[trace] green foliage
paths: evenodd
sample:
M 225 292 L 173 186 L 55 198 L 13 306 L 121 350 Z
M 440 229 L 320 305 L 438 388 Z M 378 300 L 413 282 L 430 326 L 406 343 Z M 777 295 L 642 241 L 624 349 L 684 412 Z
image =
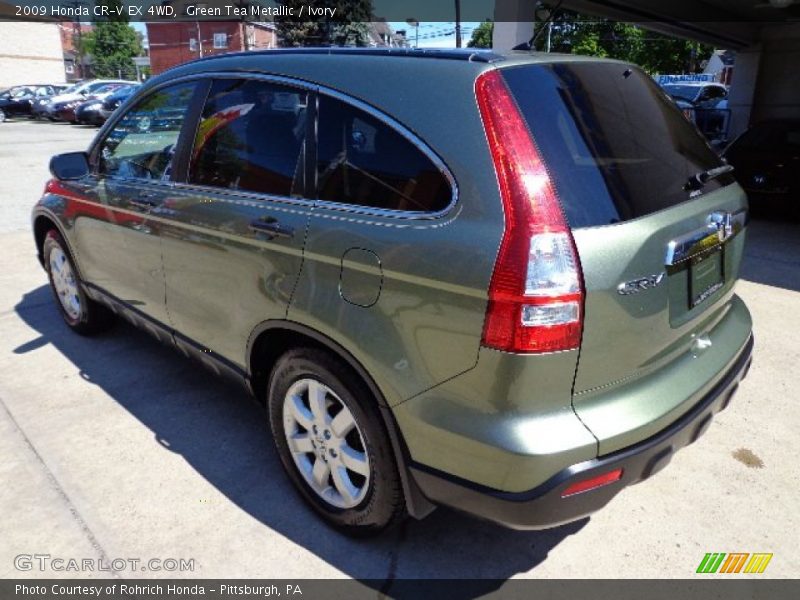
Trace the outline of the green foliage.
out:
M 467 45 L 467 47 L 474 48 L 492 48 L 493 22 L 487 20 L 480 24 L 473 32 L 470 40 Z
M 613 58 L 638 64 L 650 73 L 698 72 L 700 61 L 711 54 L 713 47 L 705 44 L 668 36 L 647 30 L 631 24 L 584 16 L 572 11 L 563 10 L 558 12 L 553 22 L 551 34 L 551 51 Z M 544 30 L 539 36 L 534 47 L 540 51 L 545 50 L 547 34 Z
M 110 7 L 112 16 L 107 20 L 95 21 L 93 31 L 83 36 L 82 49 L 93 56 L 93 73 L 100 78 L 127 78 L 131 79 L 135 77 L 136 70 L 131 58 L 142 54 L 142 49 L 140 37 L 127 23 L 127 17 L 124 10 L 119 16 L 114 14 L 115 8 L 121 6 L 120 0 L 107 0 L 101 3 Z
M 301 18 L 285 16 L 275 18 L 280 46 L 367 46 L 369 23 L 372 19 L 372 0 L 275 0 L 288 8 L 294 8 L 294 14 L 299 15 L 301 6 L 305 6 L 307 16 L 309 7 L 314 9 L 327 8 L 336 8 L 335 21 L 321 17 L 312 21 L 306 16 Z

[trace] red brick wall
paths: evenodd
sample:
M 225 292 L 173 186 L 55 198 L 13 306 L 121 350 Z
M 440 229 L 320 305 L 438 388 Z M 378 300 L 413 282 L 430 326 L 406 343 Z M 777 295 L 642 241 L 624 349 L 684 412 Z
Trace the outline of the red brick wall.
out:
M 202 43 L 202 56 L 207 56 L 229 52 L 240 51 L 244 49 L 242 34 L 242 24 L 238 22 L 189 22 L 185 23 L 147 23 L 151 67 L 153 75 L 158 74 L 171 67 L 200 57 L 200 46 L 199 42 L 195 51 L 190 51 L 190 39 L 201 39 Z M 227 47 L 219 49 L 214 48 L 214 33 L 224 33 L 227 37 Z M 200 35 L 198 38 L 198 27 Z

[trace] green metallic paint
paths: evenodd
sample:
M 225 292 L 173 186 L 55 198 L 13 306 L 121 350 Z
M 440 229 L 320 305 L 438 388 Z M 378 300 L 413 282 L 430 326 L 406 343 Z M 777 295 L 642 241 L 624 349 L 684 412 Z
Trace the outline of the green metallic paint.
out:
M 433 219 L 414 219 L 392 214 L 348 211 L 318 202 L 249 197 L 177 184 L 164 189 L 161 206 L 145 214 L 129 205 L 124 183 L 85 184 L 81 191 L 100 213 L 72 219 L 56 195 L 44 195 L 40 209 L 57 218 L 85 278 L 247 371 L 248 340 L 261 322 L 285 319 L 302 324 L 344 348 L 370 376 L 391 409 L 413 461 L 498 490 L 518 492 L 533 488 L 564 468 L 640 441 L 673 421 L 718 380 L 751 333 L 750 314 L 732 290 L 744 244 L 744 232 L 726 243 L 726 286 L 694 310 L 687 310 L 685 274 L 671 274 L 661 286 L 625 298 L 615 291 L 619 283 L 663 271 L 667 241 L 699 226 L 713 210 L 736 211 L 747 204 L 740 188 L 735 185 L 656 214 L 626 223 L 574 231 L 586 285 L 585 326 L 581 350 L 533 356 L 508 354 L 480 347 L 488 286 L 504 223 L 495 174 L 474 97 L 474 79 L 487 69 L 532 62 L 590 59 L 523 54 L 496 64 L 367 56 L 294 56 L 251 53 L 186 64 L 152 80 L 150 87 L 175 78 L 212 72 L 274 73 L 339 90 L 384 111 L 419 136 L 445 163 L 459 185 L 456 205 Z M 248 229 L 249 220 L 271 215 L 294 229 L 294 237 L 269 239 Z M 377 262 L 349 256 L 353 248 L 377 256 Z M 700 351 L 692 343 L 706 335 L 712 345 Z
M 519 492 L 531 489 L 565 467 L 597 456 L 597 440 L 575 415 L 570 405 L 570 392 L 578 356 L 577 351 L 535 355 L 518 355 L 482 348 L 475 368 L 405 402 L 394 408 L 396 419 L 407 442 L 411 456 L 416 462 L 498 490 Z

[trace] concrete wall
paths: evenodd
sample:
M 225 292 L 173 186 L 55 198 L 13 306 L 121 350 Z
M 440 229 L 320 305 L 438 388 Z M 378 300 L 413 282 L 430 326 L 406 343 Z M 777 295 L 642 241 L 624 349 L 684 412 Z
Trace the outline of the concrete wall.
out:
M 533 34 L 536 2 L 531 1 L 509 0 L 496 0 L 495 4 L 493 38 L 492 44 L 494 49 L 501 51 L 507 51 L 520 44 L 528 42 Z
M 757 83 L 754 95 L 751 123 L 772 118 L 800 118 L 800 23 L 790 24 L 767 26 L 762 30 L 762 52 Z
M 65 81 L 65 75 L 59 28 L 56 23 L 0 22 L 0 88 L 29 83 L 57 83 Z
M 762 56 L 762 47 L 760 43 L 737 52 L 736 60 L 733 72 L 733 77 L 729 91 L 728 106 L 731 111 L 731 121 L 728 134 L 729 139 L 733 140 L 747 129 L 751 120 L 755 92 L 758 81 Z

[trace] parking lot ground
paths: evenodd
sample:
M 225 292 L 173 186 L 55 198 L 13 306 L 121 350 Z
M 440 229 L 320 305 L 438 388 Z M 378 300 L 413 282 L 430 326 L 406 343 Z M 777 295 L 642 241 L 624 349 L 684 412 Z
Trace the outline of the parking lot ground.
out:
M 123 577 L 229 577 L 300 578 L 345 577 L 379 580 L 371 585 L 390 594 L 392 578 L 628 578 L 691 577 L 706 552 L 767 552 L 775 554 L 763 577 L 797 577 L 800 571 L 797 537 L 800 515 L 800 435 L 800 226 L 756 221 L 749 227 L 747 257 L 738 291 L 752 309 L 757 347 L 752 370 L 728 409 L 718 415 L 703 438 L 677 454 L 669 466 L 653 478 L 625 490 L 602 511 L 577 523 L 542 532 L 515 532 L 440 508 L 423 522 L 412 521 L 376 540 L 349 540 L 325 527 L 298 499 L 284 475 L 266 429 L 264 412 L 242 392 L 124 323 L 96 339 L 74 336 L 60 321 L 27 230 L 28 211 L 42 188 L 50 154 L 85 147 L 93 131 L 60 125 L 11 122 L 0 126 L 0 157 L 16 156 L 20 160 L 0 176 L 0 257 L 0 516 L 0 577 L 107 576 L 97 572 L 19 571 L 13 560 L 19 554 L 44 554 L 65 558 L 195 559 L 192 572 L 124 570 Z

